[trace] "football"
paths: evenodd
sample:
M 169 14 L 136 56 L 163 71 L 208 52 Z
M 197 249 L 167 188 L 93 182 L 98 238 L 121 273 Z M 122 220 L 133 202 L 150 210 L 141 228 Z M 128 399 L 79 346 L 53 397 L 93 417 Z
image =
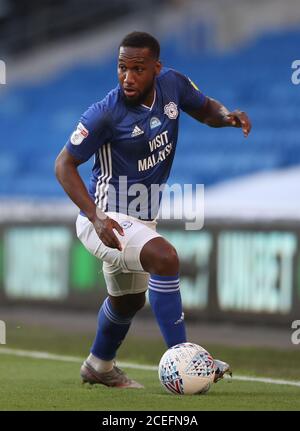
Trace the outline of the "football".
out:
M 202 394 L 207 393 L 214 380 L 215 372 L 215 367 L 213 358 L 204 348 L 194 343 L 187 342 L 185 343 L 177 344 L 166 351 L 160 360 L 158 373 L 160 382 L 165 389 L 172 394 L 187 395 Z

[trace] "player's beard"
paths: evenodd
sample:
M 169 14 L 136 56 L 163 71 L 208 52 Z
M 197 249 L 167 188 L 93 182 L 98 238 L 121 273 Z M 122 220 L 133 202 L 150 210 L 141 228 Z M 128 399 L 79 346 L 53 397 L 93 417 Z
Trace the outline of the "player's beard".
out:
M 154 77 L 151 83 L 152 84 L 149 84 L 143 92 L 143 93 L 138 94 L 136 97 L 130 98 L 128 98 L 124 93 L 125 102 L 127 105 L 133 107 L 144 103 L 144 102 L 153 90 L 155 83 L 155 77 Z

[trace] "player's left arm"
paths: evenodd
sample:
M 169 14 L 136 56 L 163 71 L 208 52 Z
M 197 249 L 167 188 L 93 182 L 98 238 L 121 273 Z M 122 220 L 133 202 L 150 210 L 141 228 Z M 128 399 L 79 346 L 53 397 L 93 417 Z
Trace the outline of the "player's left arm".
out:
M 187 77 L 176 71 L 173 71 L 173 78 L 178 90 L 180 108 L 192 117 L 199 121 L 212 127 L 232 127 L 241 128 L 246 138 L 251 130 L 251 124 L 250 120 L 245 112 L 239 110 L 235 110 L 231 112 L 222 104 L 216 100 L 203 94 L 199 89 L 196 84 Z
M 230 112 L 226 107 L 216 100 L 212 98 L 206 96 L 206 99 L 202 106 L 196 110 L 186 110 L 186 113 L 197 120 L 212 127 L 232 127 L 241 128 L 245 137 L 247 137 L 251 130 L 252 125 L 250 120 L 248 116 L 244 111 L 236 110 Z

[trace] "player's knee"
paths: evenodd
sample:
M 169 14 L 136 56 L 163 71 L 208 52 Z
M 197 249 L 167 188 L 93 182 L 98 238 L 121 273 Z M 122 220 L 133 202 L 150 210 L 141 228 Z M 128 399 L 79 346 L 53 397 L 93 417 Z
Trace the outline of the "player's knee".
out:
M 177 273 L 179 270 L 179 260 L 176 249 L 172 246 L 170 248 L 166 250 L 162 250 L 162 252 L 158 257 L 158 259 L 156 263 L 158 272 L 156 273 L 167 273 L 176 271 Z
M 133 308 L 133 312 L 135 313 L 139 311 L 139 310 L 143 308 L 146 302 L 146 298 L 144 293 L 143 295 L 134 295 L 135 297 L 132 303 Z
M 160 237 L 159 238 L 155 238 L 146 243 L 141 252 L 140 256 L 140 260 L 143 267 L 145 271 L 153 274 L 162 275 L 171 275 L 176 274 L 179 270 L 179 259 L 175 248 L 167 241 L 164 238 Z
M 171 246 L 163 249 L 158 253 L 156 254 L 153 260 L 153 268 L 151 272 L 155 274 L 162 275 L 169 275 L 172 273 L 179 271 L 179 260 L 176 249 Z
M 118 297 L 114 297 L 110 296 L 111 303 L 115 311 L 122 317 L 133 317 L 140 309 L 144 307 L 146 299 L 145 297 L 145 293 L 136 294 L 126 295 Z

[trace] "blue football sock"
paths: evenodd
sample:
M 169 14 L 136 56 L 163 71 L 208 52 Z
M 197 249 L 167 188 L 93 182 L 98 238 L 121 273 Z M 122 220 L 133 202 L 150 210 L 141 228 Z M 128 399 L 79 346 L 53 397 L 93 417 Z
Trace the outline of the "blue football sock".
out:
M 151 274 L 149 282 L 149 301 L 158 323 L 162 334 L 168 347 L 171 347 L 180 343 L 186 342 L 186 335 L 184 319 L 184 314 L 182 308 L 181 296 L 179 288 L 179 279 L 178 275 L 174 276 L 163 276 Z
M 125 318 L 118 315 L 113 309 L 109 297 L 107 297 L 100 308 L 98 316 L 98 326 L 96 336 L 90 352 L 95 356 L 103 360 L 111 360 L 115 358 L 117 350 L 128 332 L 131 322 L 133 316 Z

